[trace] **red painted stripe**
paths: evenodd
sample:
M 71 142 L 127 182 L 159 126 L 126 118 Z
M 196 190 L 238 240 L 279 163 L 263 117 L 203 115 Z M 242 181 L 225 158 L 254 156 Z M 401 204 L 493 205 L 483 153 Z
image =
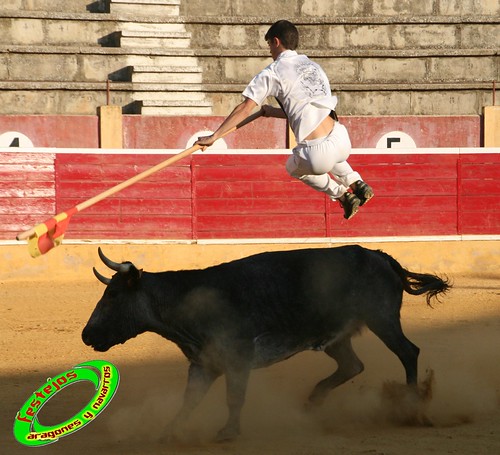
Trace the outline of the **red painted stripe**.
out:
M 324 200 L 321 196 L 310 199 L 286 198 L 287 197 L 278 198 L 243 198 L 221 199 L 204 199 L 200 200 L 197 207 L 198 215 L 230 215 L 236 213 L 244 215 L 256 215 L 291 214 L 301 214 L 299 213 L 314 214 L 321 213 L 324 209 Z
M 159 184 L 152 182 L 146 182 L 142 181 L 110 197 L 110 199 L 123 199 L 131 197 L 138 197 L 160 199 L 175 199 L 182 198 L 189 199 L 191 194 L 186 184 L 181 185 L 177 183 L 166 182 Z M 61 200 L 62 198 L 71 199 L 78 203 L 90 198 L 110 188 L 109 184 L 105 182 L 82 182 L 60 181 L 57 186 L 57 190 Z
M 49 198 L 23 198 L 13 197 L 6 198 L 0 197 L 0 214 L 5 215 L 12 215 L 17 216 L 21 214 L 42 215 L 53 212 L 55 207 L 53 199 Z
M 389 212 L 376 216 L 368 216 L 363 213 L 365 207 L 361 207 L 360 212 L 353 218 L 347 221 L 342 218 L 342 212 L 338 211 L 337 213 L 331 215 L 332 236 L 388 236 L 411 235 L 451 235 L 456 234 L 456 216 L 454 211 L 446 212 L 442 213 L 438 212 L 414 212 L 409 210 L 405 212 Z
M 376 196 L 352 220 L 344 221 L 339 205 L 287 175 L 284 164 L 288 156 L 264 154 L 196 155 L 158 173 L 76 215 L 68 226 L 68 238 L 151 238 L 155 239 L 230 238 L 417 235 L 500 234 L 500 154 L 413 154 L 393 155 L 375 154 L 352 155 L 349 161 L 374 188 Z M 171 155 L 58 154 L 53 167 L 54 154 L 28 154 L 9 152 L 0 154 L 0 238 L 13 238 L 12 233 L 28 228 L 55 213 L 61 212 L 162 161 Z
M 11 165 L 30 164 L 38 166 L 43 165 L 53 165 L 54 161 L 55 155 L 51 153 L 39 154 L 41 153 L 32 153 L 24 151 L 22 153 L 16 152 L 0 152 L 0 165 Z
M 492 163 L 462 163 L 462 178 L 465 180 L 482 180 L 486 181 L 493 180 L 500 180 L 500 165 Z
M 462 215 L 463 221 L 463 230 L 462 234 L 493 234 L 498 235 L 500 232 L 500 217 L 497 211 L 488 210 L 490 211 L 474 212 L 464 211 Z
M 52 197 L 54 194 L 54 183 L 53 176 L 51 180 L 43 181 L 0 181 L 0 198 L 6 198 L 10 197 L 15 198 L 37 198 Z
M 498 196 L 485 193 L 475 193 L 471 195 L 464 195 L 462 199 L 462 212 L 488 212 L 495 209 L 499 207 L 498 200 Z

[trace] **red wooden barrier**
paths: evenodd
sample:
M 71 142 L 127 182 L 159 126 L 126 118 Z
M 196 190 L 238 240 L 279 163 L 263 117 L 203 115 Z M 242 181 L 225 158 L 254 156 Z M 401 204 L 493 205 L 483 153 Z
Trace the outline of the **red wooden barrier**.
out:
M 47 215 L 55 213 L 55 192 L 54 161 L 55 155 L 51 153 L 44 154 L 27 152 L 21 153 L 0 153 L 0 238 L 7 239 L 14 239 L 17 232 L 23 231 L 26 226 L 30 227 L 31 224 Z
M 468 116 L 345 116 L 340 119 L 348 128 L 353 146 L 357 148 L 366 148 L 377 147 L 377 143 L 384 134 L 395 131 L 400 131 L 412 137 L 417 147 L 480 147 L 482 134 L 481 128 L 482 118 L 478 114 Z M 95 148 L 99 147 L 99 116 L 57 115 L 0 115 L 0 140 L 3 133 L 11 132 L 23 134 L 37 147 Z M 222 121 L 224 117 L 210 116 L 155 116 L 123 115 L 123 146 L 127 149 L 184 149 L 188 140 L 199 130 L 214 130 Z M 283 119 L 269 118 L 262 118 L 241 130 L 225 138 L 230 149 L 277 149 L 286 147 L 286 123 Z M 10 141 L 4 144 L 0 142 L 0 147 L 10 147 Z
M 70 223 L 66 238 L 120 238 L 131 239 L 166 238 L 185 239 L 192 238 L 191 219 L 191 197 L 189 160 L 185 162 L 169 167 L 99 203 L 78 215 L 77 221 Z M 56 161 L 57 197 L 56 202 L 58 213 L 129 178 L 153 166 L 165 158 L 158 155 L 59 154 Z
M 361 213 L 347 222 L 338 223 L 332 219 L 336 216 L 330 212 L 332 229 L 329 236 L 348 236 L 352 235 L 373 236 L 428 235 L 444 235 L 457 234 L 457 173 L 456 169 L 457 155 L 439 154 L 403 154 L 375 155 L 353 155 L 350 160 L 352 166 L 360 171 L 363 177 L 374 189 L 376 196 L 370 203 L 360 209 Z
M 66 238 L 111 239 L 203 239 L 357 237 L 441 235 L 500 235 L 500 153 L 483 153 L 481 149 L 444 150 L 389 154 L 377 149 L 356 151 L 349 161 L 374 188 L 376 197 L 360 210 L 360 214 L 348 221 L 344 220 L 339 206 L 301 182 L 289 177 L 285 169 L 286 154 L 267 154 L 263 151 L 239 152 L 224 154 L 196 154 L 105 200 L 75 216 L 68 228 Z M 157 154 L 93 153 L 41 153 L 35 151 L 0 152 L 0 238 L 13 240 L 16 234 L 109 188 L 164 160 L 167 156 Z
M 483 155 L 465 154 L 460 156 L 459 163 L 460 186 L 461 190 L 459 201 L 460 210 L 458 214 L 461 234 L 492 234 L 500 232 L 500 154 L 489 154 Z

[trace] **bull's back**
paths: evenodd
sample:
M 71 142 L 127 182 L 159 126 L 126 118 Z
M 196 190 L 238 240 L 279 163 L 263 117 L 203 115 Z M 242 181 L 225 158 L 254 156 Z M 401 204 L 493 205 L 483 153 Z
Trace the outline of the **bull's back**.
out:
M 363 318 L 363 314 L 375 299 L 383 299 L 387 293 L 401 293 L 400 281 L 382 254 L 356 245 L 351 245 L 335 248 L 318 248 L 262 253 L 211 268 L 211 272 L 221 279 L 220 285 L 225 287 L 231 302 L 238 310 L 242 317 L 250 317 L 265 327 L 272 324 L 279 324 L 296 329 L 298 325 L 315 327 L 328 325 L 329 329 L 334 329 L 333 325 L 342 326 L 348 318 Z

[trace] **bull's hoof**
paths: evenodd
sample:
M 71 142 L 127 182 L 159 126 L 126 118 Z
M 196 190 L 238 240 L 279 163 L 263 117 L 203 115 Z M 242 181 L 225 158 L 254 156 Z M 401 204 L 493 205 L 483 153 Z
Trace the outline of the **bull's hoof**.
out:
M 166 432 L 159 436 L 158 441 L 160 443 L 165 444 L 169 444 L 177 442 L 177 436 L 172 432 L 167 430 Z
M 239 429 L 226 427 L 219 431 L 215 439 L 216 442 L 221 443 L 225 442 L 229 442 L 237 438 L 240 434 L 240 433 Z
M 159 443 L 172 444 L 181 443 L 186 437 L 184 433 L 178 426 L 173 424 L 169 424 L 165 429 L 163 434 L 159 438 Z
M 399 384 L 395 382 L 388 382 L 384 384 L 382 394 L 382 401 L 388 420 L 401 425 L 420 426 L 426 426 L 430 427 L 434 426 L 432 420 L 426 415 L 427 407 L 432 398 L 434 379 L 434 372 L 428 369 L 426 379 L 417 385 L 413 385 Z
M 308 400 L 308 401 L 305 402 L 303 406 L 303 412 L 307 414 L 311 414 L 313 413 L 320 408 L 320 407 L 322 403 L 320 402 Z

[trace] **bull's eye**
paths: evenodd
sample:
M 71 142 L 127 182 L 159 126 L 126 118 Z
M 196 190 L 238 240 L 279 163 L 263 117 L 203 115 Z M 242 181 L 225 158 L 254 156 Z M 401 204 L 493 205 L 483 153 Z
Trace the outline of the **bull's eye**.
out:
M 117 292 L 114 290 L 110 290 L 108 289 L 105 294 L 104 296 L 105 298 L 105 302 L 109 303 L 114 300 L 115 300 L 117 296 Z

